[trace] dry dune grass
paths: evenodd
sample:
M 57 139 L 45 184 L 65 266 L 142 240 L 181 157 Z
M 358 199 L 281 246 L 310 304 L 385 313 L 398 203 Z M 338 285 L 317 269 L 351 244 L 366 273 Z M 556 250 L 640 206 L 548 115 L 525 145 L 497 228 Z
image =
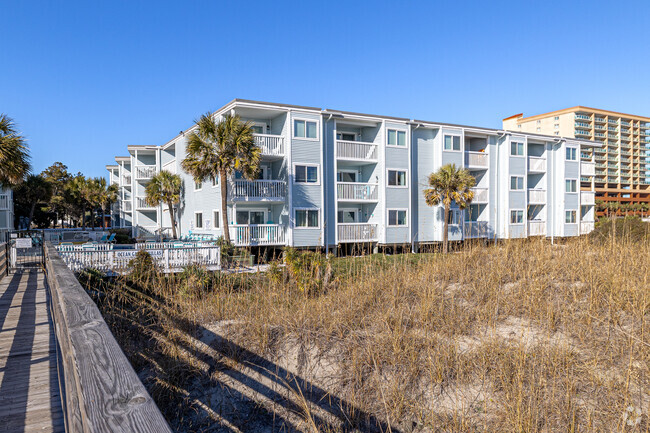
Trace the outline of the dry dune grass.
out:
M 320 291 L 307 294 L 299 290 L 285 268 L 275 268 L 269 275 L 207 275 L 198 271 L 174 278 L 151 277 L 151 282 L 137 284 L 127 279 L 105 283 L 100 305 L 116 335 L 175 428 L 181 431 L 383 431 L 464 432 L 646 431 L 650 430 L 650 244 L 627 242 L 597 244 L 581 239 L 554 246 L 545 241 L 505 242 L 496 247 L 473 246 L 455 254 L 334 259 L 323 263 L 331 275 Z M 244 402 L 232 409 L 246 415 L 245 422 L 224 409 L 229 397 Z M 97 287 L 97 280 L 84 282 Z

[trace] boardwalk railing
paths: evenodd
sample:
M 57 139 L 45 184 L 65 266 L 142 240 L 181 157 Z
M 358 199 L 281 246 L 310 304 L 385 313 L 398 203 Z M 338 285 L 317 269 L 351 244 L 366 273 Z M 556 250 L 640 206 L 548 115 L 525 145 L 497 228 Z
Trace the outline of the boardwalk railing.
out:
M 51 296 L 51 308 L 57 342 L 59 383 L 61 391 L 64 414 L 65 430 L 70 433 L 85 432 L 171 432 L 168 425 L 116 341 L 95 304 L 81 286 L 49 241 L 45 246 L 47 280 Z
M 201 246 L 199 247 L 167 248 L 161 249 L 146 249 L 158 267 L 165 273 L 180 272 L 188 265 L 200 265 L 205 267 L 209 270 L 220 270 L 220 248 L 215 246 Z M 138 249 L 115 249 L 107 251 L 58 251 L 59 255 L 69 268 L 74 272 L 90 268 L 105 272 L 122 273 L 128 270 L 130 261 L 136 256 Z

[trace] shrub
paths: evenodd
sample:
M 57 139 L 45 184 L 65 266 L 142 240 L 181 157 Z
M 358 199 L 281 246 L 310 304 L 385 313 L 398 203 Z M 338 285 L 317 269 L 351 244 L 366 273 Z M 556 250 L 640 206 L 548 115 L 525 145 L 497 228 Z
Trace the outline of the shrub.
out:
M 150 283 L 155 277 L 157 273 L 156 265 L 151 256 L 146 250 L 139 250 L 134 258 L 129 262 L 130 276 L 132 280 L 146 283 Z
M 628 216 L 613 219 L 615 222 L 614 226 L 615 232 L 614 234 L 617 238 L 629 240 L 634 242 L 639 241 L 646 241 L 650 240 L 650 223 L 644 222 L 639 216 Z M 589 235 L 589 239 L 598 242 L 607 241 L 611 241 L 612 235 L 612 219 L 608 218 L 601 218 L 596 224 L 594 229 Z
M 207 291 L 211 282 L 211 277 L 209 272 L 203 267 L 193 263 L 192 265 L 186 266 L 179 275 L 179 284 L 178 289 L 180 294 L 193 297 L 199 296 Z
M 330 284 L 332 275 L 331 258 L 318 252 L 304 251 L 300 251 L 293 248 L 287 248 L 285 251 L 285 263 L 291 280 L 301 292 L 308 294 L 315 294 L 320 292 Z

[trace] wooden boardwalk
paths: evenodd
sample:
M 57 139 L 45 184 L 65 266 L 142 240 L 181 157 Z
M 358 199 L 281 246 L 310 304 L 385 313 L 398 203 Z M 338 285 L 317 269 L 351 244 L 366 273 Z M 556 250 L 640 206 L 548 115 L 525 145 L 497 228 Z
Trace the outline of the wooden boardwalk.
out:
M 3 277 L 0 283 L 0 432 L 64 432 L 64 427 L 60 392 L 58 382 L 55 338 L 44 274 L 41 270 L 22 270 Z

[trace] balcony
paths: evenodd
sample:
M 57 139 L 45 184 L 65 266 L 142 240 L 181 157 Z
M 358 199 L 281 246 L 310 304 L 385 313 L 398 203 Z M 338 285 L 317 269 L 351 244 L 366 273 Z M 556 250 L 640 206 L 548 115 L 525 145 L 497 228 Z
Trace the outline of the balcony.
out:
M 470 168 L 487 169 L 489 164 L 489 158 L 488 154 L 484 152 L 470 151 L 465 151 L 465 167 Z
M 589 121 L 591 120 L 591 116 L 587 115 L 580 114 L 576 114 L 575 117 L 575 119 L 585 120 Z
M 580 224 L 580 234 L 587 234 L 594 230 L 594 222 L 586 221 L 582 221 Z
M 581 175 L 586 176 L 591 176 L 595 175 L 595 164 L 591 162 L 582 161 L 581 164 Z
M 239 180 L 235 180 L 230 183 L 230 199 L 237 201 L 284 201 L 286 196 L 286 182 L 279 180 L 257 180 L 253 181 Z
M 276 135 L 264 134 L 254 134 L 255 144 L 261 148 L 263 156 L 284 156 L 284 137 Z
M 136 205 L 137 209 L 141 210 L 154 209 L 155 207 L 148 204 L 145 198 L 143 197 L 137 197 L 136 200 Z
M 176 166 L 176 160 L 173 160 L 166 163 L 162 166 L 162 170 L 175 174 L 177 173 Z
M 136 180 L 148 180 L 155 176 L 157 169 L 155 165 L 142 165 L 138 166 L 135 166 L 135 176 Z
M 593 191 L 581 191 L 580 196 L 580 201 L 581 205 L 595 205 L 595 192 Z
M 490 237 L 488 221 L 465 221 L 463 227 L 463 235 L 465 239 L 478 238 L 488 238 Z
M 7 194 L 4 194 L 0 195 L 0 210 L 9 210 L 10 208 L 10 204 L 9 195 Z
M 532 221 L 528 221 L 528 236 L 545 236 L 546 234 L 546 222 L 544 221 L 530 220 Z
M 531 204 L 546 204 L 547 200 L 546 199 L 546 190 L 538 189 L 529 189 L 528 192 L 528 203 Z
M 339 223 L 337 226 L 338 243 L 367 242 L 377 241 L 377 224 L 361 223 Z
M 486 204 L 488 203 L 489 195 L 488 188 L 484 188 L 474 187 L 475 188 L 471 188 L 471 190 L 474 194 L 472 201 L 473 204 Z
M 285 245 L 285 230 L 283 225 L 277 224 L 255 224 L 253 225 L 231 225 L 229 228 L 231 239 L 235 246 L 247 246 L 270 245 Z
M 132 210 L 132 202 L 129 200 L 123 200 L 125 201 L 121 201 L 121 207 L 124 212 L 131 212 Z
M 353 182 L 337 182 L 337 198 L 339 201 L 360 202 L 370 202 L 378 200 L 378 189 L 376 184 Z
M 378 155 L 377 146 L 373 143 L 354 141 L 350 141 L 336 140 L 337 150 L 337 158 L 346 160 L 361 161 L 369 163 L 376 163 L 378 160 Z
M 131 175 L 122 175 L 122 185 L 125 186 L 131 186 Z
M 574 131 L 575 135 L 580 136 L 589 136 L 592 134 L 588 131 L 580 130 L 576 130 Z
M 540 173 L 546 172 L 546 159 L 543 157 L 539 157 L 529 156 L 528 159 L 528 171 L 531 172 L 542 172 Z

